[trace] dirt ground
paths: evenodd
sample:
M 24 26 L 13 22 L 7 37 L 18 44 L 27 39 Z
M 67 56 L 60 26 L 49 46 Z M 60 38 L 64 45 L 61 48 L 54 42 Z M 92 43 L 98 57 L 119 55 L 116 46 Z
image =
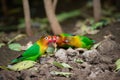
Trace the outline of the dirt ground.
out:
M 40 63 L 36 64 L 36 66 L 27 70 L 19 71 L 19 72 L 3 70 L 0 70 L 0 80 L 120 80 L 120 72 L 116 72 L 115 69 L 115 62 L 119 57 L 120 59 L 120 23 L 113 23 L 113 24 L 106 26 L 103 28 L 102 28 L 100 32 L 94 35 L 86 35 L 95 40 L 96 40 L 96 44 L 97 43 L 101 41 L 101 44 L 96 48 L 85 52 L 78 49 L 79 50 L 71 49 L 71 48 L 64 50 L 65 49 L 60 49 L 57 51 L 61 51 L 66 53 L 66 58 L 64 59 L 60 59 L 59 57 L 53 56 L 49 56 L 45 58 L 40 58 Z M 14 59 L 15 58 L 21 54 L 23 52 L 16 52 L 9 49 L 7 48 L 9 47 L 5 46 L 1 48 L 0 49 L 0 65 L 5 65 L 9 64 L 10 60 Z M 50 63 L 54 61 L 63 62 L 64 62 L 68 64 L 73 67 L 72 69 L 64 68 L 59 68 Z M 23 45 L 30 41 L 35 41 L 39 38 L 39 34 L 36 35 L 32 37 L 27 37 L 19 41 L 17 41 Z M 66 77 L 58 75 L 52 75 L 50 72 L 53 71 L 68 72 L 72 73 L 72 75 L 68 77 Z M 70 26 L 68 31 L 67 28 L 63 28 L 65 32 L 71 33 L 75 31 L 72 28 L 72 26 Z M 79 63 L 72 61 L 77 58 L 78 59 L 83 59 L 84 61 L 83 63 Z M 10 33 L 12 34 L 4 34 L 4 36 L 14 36 L 14 33 Z M 107 36 L 107 38 L 104 38 L 104 36 Z M 85 55 L 88 54 L 90 55 Z M 68 24 L 67 26 L 69 26 Z M 111 36 L 108 36 L 109 35 Z

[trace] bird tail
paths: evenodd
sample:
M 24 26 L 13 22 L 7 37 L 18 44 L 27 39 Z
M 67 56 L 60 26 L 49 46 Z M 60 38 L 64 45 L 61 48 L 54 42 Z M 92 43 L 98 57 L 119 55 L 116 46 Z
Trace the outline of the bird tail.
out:
M 94 43 L 96 43 L 96 41 L 94 40 L 91 41 Z
M 16 58 L 17 59 L 15 59 L 10 62 L 10 66 L 11 65 L 15 64 L 20 61 Z
M 21 56 L 17 57 L 17 58 L 12 60 L 11 63 L 12 64 L 14 64 L 18 62 L 22 61 L 23 58 L 24 57 Z

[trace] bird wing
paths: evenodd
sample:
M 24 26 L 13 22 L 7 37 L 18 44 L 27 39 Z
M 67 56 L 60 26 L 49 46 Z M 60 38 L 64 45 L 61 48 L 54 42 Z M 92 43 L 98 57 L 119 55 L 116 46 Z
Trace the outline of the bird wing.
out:
M 82 46 L 88 48 L 89 49 L 94 43 L 95 42 L 91 39 L 85 36 L 82 36 L 80 37 L 82 42 Z
M 39 55 L 40 57 L 40 49 L 39 45 L 36 44 L 38 43 L 34 43 L 31 47 L 26 50 L 22 55 L 11 61 L 11 65 L 12 64 L 25 60 L 36 60 Z
M 23 53 L 22 56 L 27 57 L 35 56 L 36 55 L 40 55 L 40 46 L 36 43 L 35 43 Z

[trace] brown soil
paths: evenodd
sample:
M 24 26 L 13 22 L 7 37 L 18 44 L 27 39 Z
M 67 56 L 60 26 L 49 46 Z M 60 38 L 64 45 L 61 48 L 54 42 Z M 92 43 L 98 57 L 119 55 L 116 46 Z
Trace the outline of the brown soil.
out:
M 54 56 L 48 57 L 45 58 L 41 64 L 38 64 L 34 67 L 27 70 L 24 70 L 19 72 L 3 70 L 0 70 L 0 80 L 120 80 L 120 73 L 116 72 L 115 71 L 115 62 L 119 57 L 120 59 L 120 23 L 114 23 L 114 24 L 106 26 L 107 27 L 102 28 L 100 32 L 94 35 L 86 35 L 92 38 L 98 42 L 102 41 L 102 42 L 94 51 L 96 52 L 92 52 L 88 57 L 81 55 L 84 54 L 79 51 L 78 50 L 79 55 L 75 52 L 71 52 L 67 53 L 67 59 L 63 61 L 59 59 Z M 0 65 L 5 65 L 9 64 L 10 60 L 14 59 L 15 58 L 23 52 L 19 52 L 11 51 L 7 46 L 3 46 L 5 47 L 0 48 L 1 53 L 0 54 Z M 65 62 L 72 66 L 74 68 L 70 69 L 64 68 L 59 68 L 50 63 L 53 61 Z M 70 72 L 73 73 L 70 77 L 66 77 L 58 75 L 51 75 L 50 72 L 55 70 L 56 71 Z M 36 35 L 32 37 L 27 37 L 19 41 L 17 41 L 23 45 L 24 45 L 28 42 L 37 40 L 39 37 L 39 35 Z M 80 58 L 84 60 L 85 62 L 82 63 L 82 64 L 74 62 L 73 61 L 74 58 Z M 65 29 L 63 28 L 65 32 L 73 32 L 72 26 L 71 29 L 67 30 L 67 26 Z M 109 34 L 114 36 L 103 39 L 105 38 L 103 37 L 109 35 Z M 10 36 L 10 34 L 7 34 L 7 36 Z M 74 53 L 76 55 L 70 55 Z M 37 70 L 36 70 L 33 68 L 37 68 Z M 67 50 L 64 51 L 68 51 L 68 48 Z M 42 59 L 41 57 L 40 61 Z

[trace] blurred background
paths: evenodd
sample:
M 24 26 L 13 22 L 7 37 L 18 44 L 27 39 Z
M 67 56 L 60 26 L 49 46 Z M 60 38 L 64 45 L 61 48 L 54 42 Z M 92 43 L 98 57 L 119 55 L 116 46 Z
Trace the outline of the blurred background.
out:
M 81 34 L 83 35 L 87 33 L 92 33 L 90 32 L 84 31 L 85 28 L 89 26 L 90 27 L 94 27 L 91 29 L 96 29 L 104 26 L 105 25 L 110 24 L 113 22 L 119 21 L 120 17 L 120 4 L 119 6 L 120 1 L 118 0 L 64 0 L 66 1 L 58 0 L 50 0 L 54 7 L 54 2 L 56 2 L 55 10 L 53 9 L 55 16 L 57 19 L 57 24 L 59 24 L 59 26 L 57 25 L 52 27 L 51 22 L 56 23 L 56 21 L 54 19 L 53 21 L 47 17 L 48 15 L 53 13 L 46 14 L 46 13 L 50 11 L 47 10 L 52 10 L 49 6 L 49 9 L 45 8 L 45 0 L 1 0 L 0 3 L 1 4 L 0 11 L 0 32 L 4 32 L 8 33 L 11 32 L 26 33 L 30 36 L 35 34 L 36 33 L 40 32 L 44 32 L 44 31 L 48 33 L 54 34 L 58 34 L 62 32 L 66 32 L 70 33 Z M 29 6 L 27 10 L 25 10 L 27 7 L 25 1 L 27 1 Z M 58 28 L 56 27 L 60 27 L 59 29 L 54 30 L 53 27 Z M 29 19 L 28 20 L 26 25 L 26 20 L 25 18 Z M 83 31 L 77 31 L 78 29 Z M 57 31 L 59 32 L 57 33 L 54 31 Z M 27 27 L 31 27 L 29 28 L 25 28 Z M 100 22 L 101 20 L 102 22 L 102 23 Z M 58 30 L 62 30 L 60 31 L 58 31 Z M 26 17 L 25 16 L 29 15 Z M 32 30 L 30 29 L 31 28 L 32 28 Z M 29 30 L 24 30 L 27 29 Z M 28 13 L 27 11 L 28 9 Z M 100 23 L 97 23 L 98 22 Z M 98 24 L 95 24 L 96 23 Z

